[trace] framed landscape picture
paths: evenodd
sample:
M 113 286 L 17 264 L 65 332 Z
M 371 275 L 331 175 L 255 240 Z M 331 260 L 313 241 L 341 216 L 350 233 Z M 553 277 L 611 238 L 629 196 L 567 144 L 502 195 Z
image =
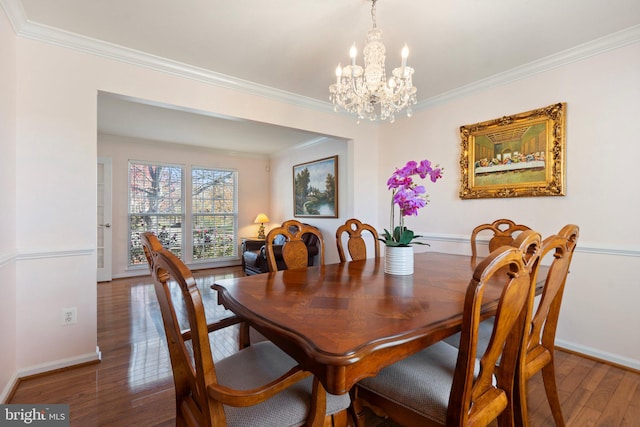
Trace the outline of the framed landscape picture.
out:
M 293 166 L 294 217 L 313 217 L 338 218 L 338 156 L 334 156 L 318 160 Z
M 547 107 L 471 125 L 460 126 L 461 144 L 461 183 L 459 195 L 462 199 L 519 197 L 536 196 L 565 196 L 565 125 L 566 103 L 557 103 Z

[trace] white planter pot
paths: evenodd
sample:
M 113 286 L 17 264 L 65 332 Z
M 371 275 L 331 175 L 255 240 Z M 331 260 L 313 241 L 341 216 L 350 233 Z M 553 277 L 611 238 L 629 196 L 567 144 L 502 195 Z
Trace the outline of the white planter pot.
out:
M 414 250 L 413 246 L 401 247 L 385 246 L 385 264 L 384 269 L 385 273 L 395 275 L 411 275 L 414 271 Z

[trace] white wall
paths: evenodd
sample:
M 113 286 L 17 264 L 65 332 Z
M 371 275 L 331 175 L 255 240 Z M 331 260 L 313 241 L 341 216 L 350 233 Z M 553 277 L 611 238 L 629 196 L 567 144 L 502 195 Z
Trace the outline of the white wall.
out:
M 580 238 L 567 284 L 558 332 L 558 345 L 640 369 L 640 312 L 637 308 L 640 295 L 640 227 L 640 188 L 638 184 L 638 160 L 640 156 L 637 127 L 640 110 L 640 42 L 505 85 L 489 89 L 421 111 L 414 118 L 383 127 L 380 144 L 380 162 L 381 180 L 378 184 L 380 209 L 388 209 L 386 202 L 387 193 L 382 180 L 407 161 L 427 158 L 444 166 L 444 178 L 435 184 L 425 183 L 432 202 L 419 215 L 408 220 L 409 227 L 431 236 L 432 250 L 469 253 L 468 236 L 474 226 L 500 218 L 509 218 L 538 230 L 545 236 L 556 232 L 568 222 L 580 225 Z M 460 178 L 460 144 L 459 127 L 547 106 L 559 102 L 567 102 L 566 137 L 566 196 L 498 199 L 462 200 L 458 197 Z
M 7 345 L 16 349 L 18 375 L 38 372 L 96 358 L 96 210 L 97 96 L 102 91 L 198 110 L 233 116 L 316 132 L 367 144 L 365 149 L 350 149 L 374 166 L 376 159 L 375 126 L 358 126 L 351 118 L 307 108 L 213 85 L 191 78 L 186 78 L 27 39 L 17 38 L 16 112 L 17 118 L 16 226 L 18 255 L 16 279 L 17 299 L 15 319 L 18 326 L 15 338 L 9 337 Z M 359 208 L 374 213 L 375 195 L 360 196 L 376 172 L 375 167 L 364 171 L 355 171 L 353 176 L 366 178 L 353 182 L 344 196 Z M 77 306 L 78 324 L 71 326 L 60 326 L 61 308 Z
M 126 277 L 137 273 L 148 274 L 148 267 L 128 269 L 127 249 L 128 235 L 128 160 L 178 164 L 185 166 L 193 166 L 216 167 L 238 171 L 238 236 L 256 236 L 258 225 L 252 223 L 258 213 L 269 210 L 269 159 L 265 157 L 229 156 L 218 151 L 184 145 L 172 144 L 104 134 L 98 134 L 98 156 L 112 158 L 113 210 L 111 233 L 113 238 L 113 278 Z M 209 267 L 228 265 L 239 265 L 241 259 L 237 258 L 234 263 L 222 262 L 205 265 Z M 204 264 L 198 267 L 205 268 Z
M 271 175 L 272 199 L 279 202 L 273 203 L 269 217 L 272 221 L 269 229 L 279 225 L 285 220 L 293 219 L 316 226 L 322 233 L 325 246 L 325 263 L 332 263 L 339 262 L 335 240 L 335 230 L 349 218 L 347 212 L 352 212 L 353 208 L 350 204 L 352 200 L 348 196 L 349 183 L 351 179 L 349 172 L 348 142 L 343 140 L 329 140 L 304 149 L 292 150 L 273 157 L 271 167 Z M 291 166 L 338 155 L 338 218 L 294 218 L 293 190 L 293 173 Z
M 15 244 L 0 242 L 0 256 L 9 261 L 0 263 L 4 295 L 15 293 L 15 308 L 9 301 L 7 314 L 0 314 L 5 348 L 15 348 L 15 358 L 2 352 L 0 367 L 0 388 L 6 390 L 12 375 L 37 372 L 96 358 L 96 207 L 97 93 L 101 91 L 321 133 L 347 140 L 346 202 L 340 207 L 342 221 L 352 216 L 381 227 L 386 226 L 388 193 L 384 185 L 393 168 L 410 159 L 429 158 L 446 166 L 445 180 L 429 187 L 432 203 L 410 226 L 435 237 L 432 249 L 469 250 L 459 241 L 466 239 L 473 225 L 500 217 L 509 217 L 537 228 L 546 235 L 568 222 L 580 224 L 582 233 L 567 291 L 559 333 L 560 342 L 638 368 L 640 356 L 637 302 L 638 293 L 638 191 L 634 161 L 639 153 L 631 127 L 637 123 L 640 55 L 638 43 L 512 84 L 488 90 L 420 112 L 414 118 L 378 127 L 329 112 L 322 112 L 133 65 L 19 37 L 15 42 L 8 31 L 4 15 L 0 15 L 0 49 L 4 59 L 0 65 L 1 89 L 16 93 L 15 109 L 10 97 L 0 100 L 0 119 L 15 123 L 16 156 L 14 181 L 11 172 L 0 188 L 16 198 L 15 211 L 9 202 L 0 215 L 10 224 L 0 226 L 10 237 L 13 223 L 16 231 Z M 459 143 L 457 127 L 558 102 L 568 102 L 567 161 L 568 196 L 561 198 L 543 198 L 464 201 L 457 199 Z M 274 187 L 289 184 L 291 167 L 300 159 L 313 160 L 318 153 L 310 151 L 288 159 L 278 158 L 271 174 L 286 176 L 285 184 L 272 180 L 270 209 L 290 203 L 291 191 Z M 78 324 L 71 326 L 60 326 L 61 307 L 78 308 Z M 3 151 L 12 152 L 13 130 L 1 131 Z M 14 164 L 3 155 L 0 165 L 10 171 Z M 13 247 L 17 248 L 14 291 L 11 279 L 14 273 Z
M 96 267 L 96 127 L 96 91 L 91 81 L 77 66 L 74 54 L 63 49 L 50 48 L 17 38 L 17 154 L 16 167 L 17 215 L 16 226 L 18 253 L 17 274 L 17 327 L 16 350 L 19 374 L 40 369 L 41 365 L 64 366 L 70 358 L 83 362 L 96 358 Z M 62 308 L 77 307 L 77 325 L 61 326 Z
M 3 10 L 0 7 L 0 67 L 0 195 L 2 195 L 2 209 L 0 209 L 0 296 L 0 340 L 3 344 L 3 349 L 0 353 L 0 402 L 4 402 L 5 394 L 2 390 L 6 384 L 12 384 L 15 379 L 16 361 L 16 352 L 10 344 L 16 341 L 16 236 L 15 230 L 16 210 L 14 201 L 16 196 L 16 183 L 15 179 L 16 165 L 16 143 L 15 126 L 16 114 L 15 110 L 16 94 L 15 90 L 16 78 L 16 64 L 15 37 Z

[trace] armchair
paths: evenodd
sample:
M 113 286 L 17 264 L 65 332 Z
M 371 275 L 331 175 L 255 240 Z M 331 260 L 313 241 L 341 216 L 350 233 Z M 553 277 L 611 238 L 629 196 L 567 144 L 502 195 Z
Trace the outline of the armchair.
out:
M 242 244 L 242 266 L 246 275 L 251 275 L 269 272 L 269 269 L 266 256 L 265 241 L 256 239 L 245 239 Z M 319 241 L 316 235 L 308 233 L 301 236 L 307 248 L 308 254 L 308 266 L 314 265 L 314 258 L 319 252 Z M 285 236 L 279 235 L 275 238 L 273 248 L 278 270 L 287 269 L 282 255 L 282 248 L 285 243 Z M 295 232 L 295 225 L 294 228 L 291 232 Z

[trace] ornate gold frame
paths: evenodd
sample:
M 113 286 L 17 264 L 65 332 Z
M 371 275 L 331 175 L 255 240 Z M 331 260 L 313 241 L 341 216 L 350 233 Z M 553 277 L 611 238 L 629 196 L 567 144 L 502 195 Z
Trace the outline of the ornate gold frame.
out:
M 471 125 L 460 126 L 461 144 L 461 156 L 460 160 L 461 180 L 459 195 L 462 199 L 522 197 L 543 196 L 565 196 L 565 125 L 566 103 L 557 103 L 547 107 Z

